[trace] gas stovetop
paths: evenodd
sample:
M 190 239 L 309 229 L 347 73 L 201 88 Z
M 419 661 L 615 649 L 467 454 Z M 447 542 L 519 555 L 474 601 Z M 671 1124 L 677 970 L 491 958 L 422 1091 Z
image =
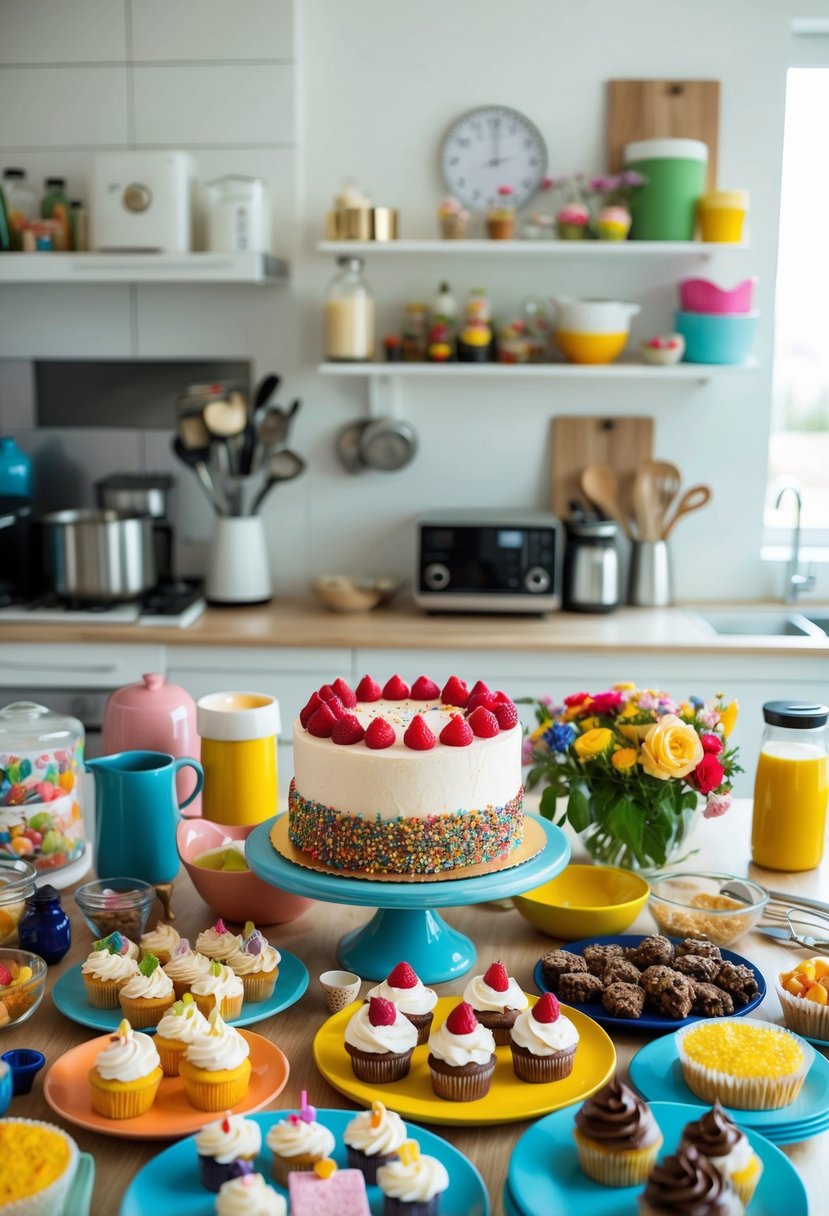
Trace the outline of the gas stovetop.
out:
M 8 604 L 0 607 L 0 622 L 19 622 L 127 624 L 186 628 L 201 616 L 206 606 L 200 582 L 182 582 L 160 585 L 135 602 L 110 604 L 95 604 L 65 601 L 54 595 L 45 595 L 25 603 Z

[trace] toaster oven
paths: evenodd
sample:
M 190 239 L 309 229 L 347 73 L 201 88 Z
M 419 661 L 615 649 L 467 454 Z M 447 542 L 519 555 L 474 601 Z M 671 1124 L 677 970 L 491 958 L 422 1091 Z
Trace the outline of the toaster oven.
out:
M 421 516 L 417 521 L 417 559 L 414 584 L 414 602 L 431 612 L 484 612 L 542 614 L 561 608 L 561 575 L 562 531 L 558 519 L 547 512 L 448 511 Z

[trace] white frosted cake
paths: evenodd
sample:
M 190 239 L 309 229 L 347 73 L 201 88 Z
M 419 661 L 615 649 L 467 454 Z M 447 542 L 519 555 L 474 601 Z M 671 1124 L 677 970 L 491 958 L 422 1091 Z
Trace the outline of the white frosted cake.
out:
M 497 862 L 520 845 L 523 835 L 523 794 L 521 780 L 521 728 L 514 704 L 502 692 L 493 692 L 480 682 L 471 689 L 453 676 L 442 689 L 423 676 L 410 687 L 396 675 L 382 687 L 366 676 L 354 692 L 341 679 L 315 692 L 293 726 L 294 773 L 289 799 L 289 837 L 292 844 L 318 862 L 337 869 L 373 873 L 438 874 L 458 868 Z

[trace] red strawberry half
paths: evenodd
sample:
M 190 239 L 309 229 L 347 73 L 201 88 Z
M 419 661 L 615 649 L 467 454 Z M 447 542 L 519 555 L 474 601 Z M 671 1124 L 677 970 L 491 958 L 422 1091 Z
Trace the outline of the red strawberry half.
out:
M 491 691 L 487 685 L 483 681 L 478 680 L 470 691 L 470 698 L 482 694 L 489 694 Z
M 465 747 L 470 745 L 474 739 L 472 728 L 460 714 L 452 714 L 448 723 L 441 731 L 439 738 L 442 744 L 453 747 Z
M 383 718 L 376 718 L 368 726 L 365 733 L 365 745 L 372 750 L 383 750 L 393 745 L 396 735 L 393 727 Z
M 300 721 L 302 726 L 307 728 L 308 722 L 310 718 L 318 707 L 323 703 L 315 690 L 306 704 L 300 712 Z
M 336 692 L 331 684 L 324 684 L 319 690 L 319 696 L 324 701 L 330 701 L 337 696 Z
M 396 1020 L 396 1007 L 392 1002 L 384 998 L 374 997 L 369 998 L 369 1010 L 368 1017 L 372 1026 L 380 1026 L 393 1025 Z
M 466 707 L 467 714 L 471 713 L 476 708 L 481 706 L 490 710 L 497 702 L 494 694 L 490 692 L 484 693 L 470 694 Z
M 541 1023 L 551 1023 L 557 1021 L 560 1015 L 560 1007 L 557 998 L 551 993 L 545 993 L 536 1003 L 532 1009 L 532 1015 L 535 1020 Z
M 382 689 L 380 685 L 367 674 L 360 681 L 356 690 L 356 698 L 358 702 L 369 703 L 380 700 L 382 696 Z
M 318 738 L 330 738 L 337 718 L 327 704 L 322 703 L 309 718 L 307 725 L 308 733 Z
M 506 968 L 499 960 L 490 965 L 484 976 L 484 983 L 494 990 L 500 992 L 507 992 L 509 985 L 509 976 Z
M 404 744 L 412 750 L 421 751 L 431 750 L 436 745 L 437 739 L 426 723 L 422 715 L 416 714 L 404 734 L 403 739 Z
M 492 709 L 492 711 L 497 720 L 499 725 L 502 730 L 508 730 L 517 726 L 519 719 L 517 708 L 512 702 L 503 702 L 495 705 Z
M 466 706 L 469 694 L 466 683 L 462 680 L 455 676 L 450 677 L 441 692 L 441 699 L 442 703 L 452 705 L 461 708 Z
M 350 709 L 355 707 L 357 703 L 357 698 L 354 692 L 346 682 L 342 678 L 338 678 L 332 685 L 333 690 L 346 709 Z
M 346 714 L 334 724 L 331 736 L 332 742 L 339 745 L 350 745 L 358 743 L 363 740 L 365 733 L 357 717 L 351 714 Z
M 482 738 L 492 738 L 498 735 L 500 729 L 498 721 L 494 713 L 482 706 L 478 706 L 470 715 L 467 721 L 475 736 Z
M 470 1034 L 474 1032 L 479 1023 L 472 1006 L 466 1002 L 462 1001 L 452 1010 L 447 1019 L 446 1024 L 451 1033 L 459 1035 Z
M 383 698 L 389 700 L 404 700 L 408 698 L 410 693 L 409 686 L 402 679 L 399 674 L 395 674 L 388 680 L 383 688 L 382 693 Z
M 420 676 L 415 681 L 411 689 L 411 698 L 415 700 L 431 700 L 440 698 L 440 688 L 434 681 L 425 676 Z
M 411 966 L 407 962 L 403 961 L 396 965 L 387 978 L 387 984 L 395 988 L 410 989 L 416 987 L 419 981 L 417 975 Z

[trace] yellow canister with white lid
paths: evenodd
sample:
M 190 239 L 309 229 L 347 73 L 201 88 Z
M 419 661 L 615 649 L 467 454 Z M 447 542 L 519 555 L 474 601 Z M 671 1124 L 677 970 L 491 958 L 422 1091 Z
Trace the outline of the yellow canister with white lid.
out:
M 204 772 L 202 816 L 217 823 L 240 826 L 257 824 L 276 814 L 278 793 L 277 756 L 277 738 L 280 728 L 279 702 L 268 694 L 232 691 L 209 694 L 197 701 L 197 729 L 201 739 L 201 761 Z
M 706 242 L 735 243 L 742 241 L 744 224 L 749 206 L 749 193 L 743 190 L 711 191 L 702 194 L 698 204 L 698 215 L 701 240 Z

